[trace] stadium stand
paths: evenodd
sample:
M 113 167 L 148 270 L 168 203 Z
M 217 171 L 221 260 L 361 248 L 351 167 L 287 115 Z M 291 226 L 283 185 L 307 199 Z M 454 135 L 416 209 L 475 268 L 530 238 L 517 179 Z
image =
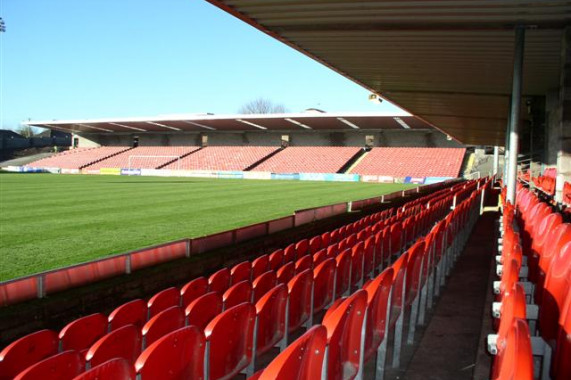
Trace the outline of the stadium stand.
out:
M 199 147 L 191 146 L 139 146 L 95 163 L 86 167 L 86 169 L 115 168 L 123 168 L 156 169 L 173 161 L 174 168 L 177 168 L 178 157 L 183 157 L 199 149 Z
M 355 147 L 334 147 L 312 146 L 303 147 L 295 146 L 286 148 L 255 167 L 251 170 L 258 171 L 264 171 L 278 173 L 336 173 L 352 158 L 359 153 L 361 148 Z
M 465 148 L 386 148 L 373 148 L 350 172 L 363 175 L 378 175 L 396 177 L 404 177 L 408 176 L 419 177 L 457 177 L 461 168 L 465 152 Z
M 183 158 L 180 163 L 174 162 L 166 166 L 165 169 L 200 170 L 216 170 L 239 171 L 244 170 L 276 151 L 279 148 L 273 147 L 251 146 L 209 146 Z
M 94 163 L 130 149 L 129 147 L 123 146 L 104 146 L 96 148 L 79 148 L 62 152 L 53 156 L 36 161 L 25 166 L 32 167 L 37 167 L 48 168 L 55 167 L 65 169 L 80 169 Z
M 330 247 L 344 241 L 346 249 L 317 265 L 313 263 L 284 284 L 275 282 L 281 271 L 296 260 L 316 257 L 309 252 L 323 247 L 323 237 L 299 240 L 289 258 L 293 261 L 279 263 L 277 273 L 270 269 L 268 255 L 256 263 L 265 272 L 250 283 L 261 292 L 256 298 L 222 310 L 222 295 L 230 285 L 233 272 L 225 267 L 211 276 L 208 281 L 204 278 L 195 279 L 180 288 L 167 288 L 153 295 L 146 304 L 146 312 L 139 310 L 145 303 L 137 300 L 119 307 L 108 317 L 99 313 L 77 319 L 63 328 L 58 337 L 55 332 L 45 330 L 23 337 L 0 352 L 0 379 L 9 378 L 31 370 L 43 360 L 53 357 L 54 366 L 60 367 L 58 353 L 62 350 L 72 349 L 80 352 L 82 360 L 95 360 L 93 369 L 81 368 L 83 378 L 98 378 L 97 372 L 113 365 L 122 367 L 122 378 L 131 378 L 133 369 L 143 378 L 165 378 L 174 374 L 207 379 L 229 378 L 244 370 L 253 378 L 261 378 L 305 371 L 303 367 L 314 361 L 311 367 L 320 373 L 326 357 L 328 378 L 353 378 L 363 370 L 365 357 L 380 360 L 376 370 L 384 369 L 384 356 L 389 334 L 395 335 L 392 363 L 398 366 L 404 318 L 414 325 L 419 323 L 422 311 L 431 307 L 429 292 L 436 293 L 460 252 L 479 211 L 481 191 L 489 185 L 484 180 L 461 183 L 439 191 L 399 208 L 376 213 L 332 231 L 327 239 Z M 311 359 L 299 361 L 290 356 L 313 342 L 322 327 L 312 327 L 314 314 L 324 303 L 327 310 L 323 319 L 325 356 L 323 351 Z M 375 238 L 373 257 L 384 258 L 369 266 L 365 266 L 366 254 L 352 254 L 365 247 L 364 242 L 374 236 L 379 237 L 391 233 L 403 235 L 398 241 L 407 240 L 386 252 L 381 240 Z M 256 369 L 255 358 L 276 345 L 283 351 L 266 369 L 252 375 Z M 419 227 L 408 233 L 390 226 L 414 218 Z M 293 343 L 288 340 L 302 325 L 311 330 Z M 347 298 L 337 297 L 335 277 L 346 286 Z M 186 308 L 184 321 L 181 303 L 197 296 Z M 340 257 L 346 257 L 347 270 L 339 270 Z M 243 263 L 236 268 L 245 268 L 243 277 L 248 277 L 248 266 Z M 140 328 L 140 315 L 146 315 L 144 327 Z M 208 283 L 212 292 L 201 296 Z M 362 329 L 379 333 L 365 335 Z M 444 225 L 445 234 L 440 234 L 440 225 Z M 118 328 L 120 321 L 126 321 L 127 325 Z M 115 341 L 121 336 L 126 337 L 120 343 Z M 143 352 L 134 360 L 139 348 Z M 371 337 L 363 343 L 361 337 Z M 131 319 L 137 326 L 127 324 Z M 70 365 L 78 361 L 70 358 Z M 35 349 L 39 344 L 46 348 Z

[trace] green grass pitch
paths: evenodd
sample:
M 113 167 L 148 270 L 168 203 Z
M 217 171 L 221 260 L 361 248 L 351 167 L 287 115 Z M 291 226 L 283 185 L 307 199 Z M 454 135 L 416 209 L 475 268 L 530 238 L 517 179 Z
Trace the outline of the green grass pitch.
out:
M 2 173 L 0 177 L 0 281 L 74 264 L 151 245 L 187 237 L 196 237 L 289 215 L 295 210 L 372 197 L 411 187 L 415 185 L 329 182 L 239 180 L 145 177 L 32 174 L 14 174 Z

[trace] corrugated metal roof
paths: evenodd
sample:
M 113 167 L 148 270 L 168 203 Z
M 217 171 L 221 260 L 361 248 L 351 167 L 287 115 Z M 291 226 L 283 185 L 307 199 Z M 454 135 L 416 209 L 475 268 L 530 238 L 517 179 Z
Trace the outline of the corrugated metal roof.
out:
M 569 23 L 571 16 L 571 2 L 558 0 L 529 1 L 523 0 L 437 1 L 350 1 L 344 0 L 314 1 L 292 0 L 208 0 L 219 7 L 321 62 L 374 92 L 386 97 L 465 143 L 503 145 L 511 86 L 514 32 L 514 25 L 527 25 L 524 70 L 524 96 L 543 95 L 559 85 L 561 47 L 563 28 Z

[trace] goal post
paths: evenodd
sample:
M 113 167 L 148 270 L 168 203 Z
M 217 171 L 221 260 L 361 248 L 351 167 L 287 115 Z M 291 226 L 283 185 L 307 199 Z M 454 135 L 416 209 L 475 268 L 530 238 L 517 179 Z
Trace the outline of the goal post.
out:
M 166 164 L 172 161 L 176 160 L 177 164 L 175 169 L 180 170 L 181 157 L 178 155 L 130 155 L 128 158 L 128 170 L 135 169 L 143 168 L 141 166 L 145 166 L 144 168 L 148 168 L 148 166 L 152 166 L 153 169 Z M 140 165 L 140 166 L 137 166 L 137 162 Z

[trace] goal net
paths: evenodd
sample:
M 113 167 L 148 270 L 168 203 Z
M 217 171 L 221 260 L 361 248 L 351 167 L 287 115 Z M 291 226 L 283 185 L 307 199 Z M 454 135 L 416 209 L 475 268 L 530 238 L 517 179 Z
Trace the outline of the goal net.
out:
M 167 164 L 170 166 L 174 169 L 180 170 L 180 164 L 181 160 L 180 156 L 174 155 L 130 155 L 128 159 L 128 169 L 155 169 Z

